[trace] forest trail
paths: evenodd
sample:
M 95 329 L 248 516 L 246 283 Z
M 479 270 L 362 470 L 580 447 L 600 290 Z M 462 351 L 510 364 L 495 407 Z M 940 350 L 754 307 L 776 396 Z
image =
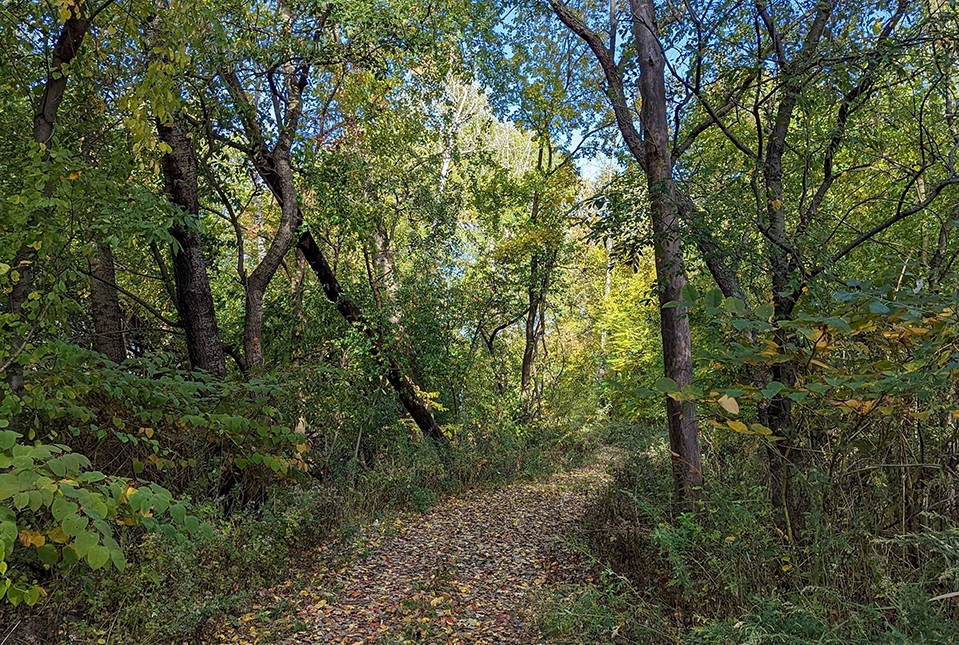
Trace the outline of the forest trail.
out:
M 590 466 L 552 476 L 537 482 L 515 484 L 496 489 L 477 491 L 446 499 L 423 515 L 396 520 L 388 527 L 372 527 L 364 536 L 350 558 L 337 564 L 323 546 L 316 557 L 327 564 L 274 588 L 260 592 L 262 601 L 216 634 L 216 643 L 344 644 L 379 643 L 386 645 L 410 643 L 453 645 L 544 644 L 548 642 L 533 625 L 535 606 L 549 594 L 593 579 L 591 563 L 570 546 L 568 537 L 577 534 L 586 503 L 608 479 L 607 472 L 612 455 L 604 455 Z

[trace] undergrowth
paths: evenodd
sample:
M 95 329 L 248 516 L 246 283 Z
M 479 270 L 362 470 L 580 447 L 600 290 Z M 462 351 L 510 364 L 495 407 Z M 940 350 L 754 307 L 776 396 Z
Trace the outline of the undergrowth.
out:
M 712 477 L 697 508 L 685 512 L 672 506 L 668 452 L 664 447 L 635 451 L 586 515 L 587 549 L 605 570 L 598 581 L 551 597 L 540 614 L 541 628 L 556 643 L 625 643 L 703 645 L 751 644 L 812 645 L 943 644 L 959 642 L 959 625 L 956 598 L 934 599 L 955 590 L 959 567 L 959 530 L 940 517 L 930 518 L 926 526 L 908 533 L 869 531 L 870 518 L 815 511 L 808 513 L 806 539 L 802 544 L 788 544 L 776 526 L 763 485 L 761 459 L 719 461 L 720 455 L 710 455 Z
M 132 565 L 125 570 L 78 571 L 43 582 L 50 595 L 40 607 L 0 613 L 0 623 L 8 627 L 0 632 L 0 640 L 13 633 L 8 643 L 103 643 L 113 645 L 201 641 L 220 617 L 251 604 L 261 589 L 289 577 L 293 568 L 309 565 L 299 562 L 320 542 L 348 543 L 362 524 L 370 518 L 393 512 L 425 512 L 442 497 L 470 488 L 541 476 L 557 469 L 579 465 L 598 440 L 588 429 L 560 440 L 549 428 L 527 429 L 506 428 L 474 437 L 463 431 L 440 451 L 431 442 L 407 439 L 404 432 L 374 454 L 313 455 L 316 476 L 271 489 L 262 502 L 239 504 L 228 491 L 223 499 L 193 499 L 194 512 L 213 526 L 212 534 L 170 539 L 158 533 L 127 530 L 122 545 Z

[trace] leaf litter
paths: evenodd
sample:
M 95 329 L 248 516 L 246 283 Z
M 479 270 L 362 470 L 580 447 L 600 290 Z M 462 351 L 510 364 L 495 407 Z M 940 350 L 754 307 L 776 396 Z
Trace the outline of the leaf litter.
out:
M 579 522 L 588 499 L 607 481 L 608 456 L 588 467 L 561 473 L 537 482 L 516 484 L 492 490 L 473 491 L 441 502 L 424 515 L 410 515 L 366 528 L 353 546 L 342 550 L 325 544 L 314 552 L 302 571 L 291 572 L 292 579 L 261 592 L 250 612 L 221 623 L 211 643 L 277 643 L 283 645 L 328 644 L 337 645 L 429 643 L 439 645 L 545 645 L 546 641 L 533 624 L 536 601 L 551 590 L 595 580 L 594 565 L 571 545 L 569 538 L 579 532 Z

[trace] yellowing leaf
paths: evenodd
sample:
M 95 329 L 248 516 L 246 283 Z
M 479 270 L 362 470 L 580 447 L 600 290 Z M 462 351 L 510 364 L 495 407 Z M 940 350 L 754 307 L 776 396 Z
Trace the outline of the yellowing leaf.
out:
M 772 430 L 764 425 L 757 423 L 753 423 L 749 426 L 754 434 L 767 436 L 772 434 Z
M 749 431 L 748 427 L 743 423 L 739 421 L 733 420 L 727 420 L 726 423 L 733 431 L 741 433 L 748 433 Z
M 39 547 L 45 545 L 45 539 L 42 534 L 35 530 L 24 530 L 19 533 L 19 541 L 25 546 L 34 546 Z
M 71 539 L 63 531 L 61 527 L 58 526 L 48 532 L 47 535 L 50 540 L 56 543 L 63 544 L 69 541 Z

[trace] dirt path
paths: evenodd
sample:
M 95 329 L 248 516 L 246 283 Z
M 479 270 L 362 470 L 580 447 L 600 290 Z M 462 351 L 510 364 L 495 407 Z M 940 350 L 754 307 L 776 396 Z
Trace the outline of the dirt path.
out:
M 590 579 L 590 565 L 569 546 L 565 538 L 576 533 L 586 500 L 606 481 L 606 461 L 538 482 L 473 493 L 444 501 L 424 515 L 397 521 L 368 537 L 361 554 L 342 568 L 316 571 L 261 594 L 264 601 L 216 636 L 219 642 L 314 644 L 408 643 L 497 645 L 502 644 L 532 645 L 546 642 L 532 623 L 535 604 L 549 589 Z

